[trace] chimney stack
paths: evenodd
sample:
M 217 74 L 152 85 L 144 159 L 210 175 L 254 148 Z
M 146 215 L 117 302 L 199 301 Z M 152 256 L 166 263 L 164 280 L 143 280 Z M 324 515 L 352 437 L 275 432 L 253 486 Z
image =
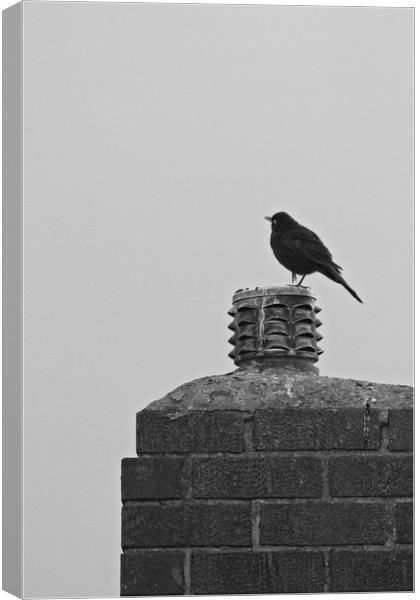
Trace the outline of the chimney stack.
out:
M 122 459 L 122 523 L 121 596 L 172 595 L 412 591 L 412 509 L 413 391 L 412 387 L 320 376 L 316 364 L 320 355 L 318 310 L 314 293 L 307 287 L 284 286 L 240 290 L 233 295 L 231 357 L 239 368 L 228 374 L 211 375 L 187 382 L 137 413 L 136 441 L 137 457 Z

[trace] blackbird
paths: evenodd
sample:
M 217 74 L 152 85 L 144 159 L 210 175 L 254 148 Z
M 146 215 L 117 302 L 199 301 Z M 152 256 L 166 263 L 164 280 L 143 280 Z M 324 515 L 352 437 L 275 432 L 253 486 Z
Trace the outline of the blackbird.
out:
M 292 282 L 295 282 L 297 273 L 303 276 L 297 285 L 300 286 L 306 276 L 315 272 L 319 272 L 335 282 L 339 283 L 357 300 L 362 303 L 362 301 L 354 290 L 349 286 L 341 275 L 342 268 L 333 262 L 332 255 L 320 239 L 314 232 L 303 226 L 285 212 L 279 212 L 270 217 L 265 217 L 271 224 L 272 228 L 270 244 L 276 258 L 283 266 L 292 272 Z

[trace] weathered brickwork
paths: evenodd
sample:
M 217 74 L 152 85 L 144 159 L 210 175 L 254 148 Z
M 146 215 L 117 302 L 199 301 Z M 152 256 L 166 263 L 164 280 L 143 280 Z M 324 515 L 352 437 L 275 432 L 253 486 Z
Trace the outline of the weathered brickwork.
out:
M 387 386 L 385 401 L 369 387 L 369 398 L 374 396 L 375 406 L 366 408 L 366 402 L 340 396 L 339 402 L 325 385 L 319 387 L 319 406 L 311 394 L 310 401 L 289 402 L 283 395 L 276 408 L 271 394 L 264 409 L 264 401 L 246 402 L 247 387 L 239 400 L 227 395 L 224 408 L 221 389 L 206 402 L 203 395 L 188 405 L 177 398 L 178 406 L 155 403 L 137 415 L 137 457 L 122 460 L 122 526 L 121 595 L 237 594 L 384 591 L 412 591 L 412 424 L 411 393 L 405 389 L 403 401 L 398 386 Z M 328 396 L 328 406 L 322 404 L 322 392 Z

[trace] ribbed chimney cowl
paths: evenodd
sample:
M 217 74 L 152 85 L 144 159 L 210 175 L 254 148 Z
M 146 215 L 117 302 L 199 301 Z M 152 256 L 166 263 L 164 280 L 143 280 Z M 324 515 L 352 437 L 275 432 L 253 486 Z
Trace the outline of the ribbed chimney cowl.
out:
M 320 355 L 319 310 L 314 293 L 307 287 L 284 286 L 238 290 L 234 295 L 230 312 L 231 356 L 237 368 L 231 373 L 204 377 L 183 384 L 136 414 L 136 458 L 123 458 L 121 483 L 122 503 L 121 596 L 170 595 L 412 591 L 412 510 L 413 390 L 411 386 L 382 384 L 319 375 L 317 364 Z
M 290 285 L 285 287 L 269 287 L 239 290 L 233 295 L 233 305 L 229 313 L 234 318 L 229 327 L 234 333 L 228 342 L 235 346 L 229 355 L 238 366 L 294 366 L 299 369 L 319 372 L 314 366 L 322 352 L 317 343 L 322 337 L 317 329 L 322 323 L 316 316 L 321 310 L 316 304 L 316 297 L 309 288 Z

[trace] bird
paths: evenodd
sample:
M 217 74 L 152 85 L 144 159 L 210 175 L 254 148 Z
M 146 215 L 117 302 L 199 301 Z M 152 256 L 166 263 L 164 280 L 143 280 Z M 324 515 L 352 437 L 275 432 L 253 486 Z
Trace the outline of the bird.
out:
M 286 212 L 277 212 L 271 217 L 265 217 L 271 224 L 271 233 L 270 244 L 276 258 L 284 267 L 292 272 L 292 284 L 296 281 L 297 275 L 303 276 L 296 286 L 300 287 L 306 276 L 315 272 L 321 273 L 331 280 L 340 284 L 359 302 L 363 302 L 358 295 L 347 283 L 341 275 L 342 268 L 334 262 L 331 254 L 316 233 L 300 224 Z

